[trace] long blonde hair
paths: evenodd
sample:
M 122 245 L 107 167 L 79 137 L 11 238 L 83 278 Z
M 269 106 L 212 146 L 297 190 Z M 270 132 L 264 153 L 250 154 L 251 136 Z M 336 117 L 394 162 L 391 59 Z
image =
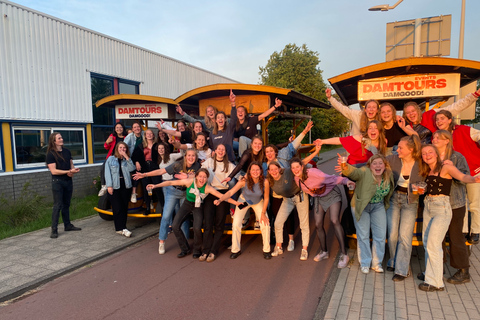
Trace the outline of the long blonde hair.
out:
M 385 169 L 382 175 L 383 185 L 384 186 L 386 186 L 389 182 L 390 184 L 389 178 L 391 177 L 392 173 L 392 171 L 389 163 L 384 155 L 380 154 L 376 154 L 376 155 L 371 156 L 366 165 L 369 169 L 370 169 L 372 162 L 377 159 L 381 159 L 383 162 L 385 166 Z
M 360 129 L 361 133 L 366 133 L 367 129 L 368 129 L 368 125 L 371 120 L 366 116 L 365 108 L 370 102 L 374 102 L 377 106 L 377 113 L 375 117 L 375 120 L 380 120 L 379 114 L 380 106 L 379 102 L 377 100 L 371 99 L 367 101 L 366 102 L 362 111 L 360 119 Z

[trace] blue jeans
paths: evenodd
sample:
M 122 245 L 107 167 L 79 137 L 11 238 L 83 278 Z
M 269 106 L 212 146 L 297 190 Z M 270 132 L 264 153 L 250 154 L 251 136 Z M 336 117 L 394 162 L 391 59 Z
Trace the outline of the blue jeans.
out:
M 452 217 L 452 210 L 450 205 L 449 196 L 426 196 L 424 201 L 423 222 L 423 243 L 425 250 L 425 260 L 426 264 L 425 275 L 425 282 L 436 287 L 444 287 L 443 278 L 443 254 L 442 243 L 451 221 Z
M 352 210 L 353 218 L 356 229 L 357 241 L 358 246 L 357 249 L 358 257 L 361 267 L 368 267 L 372 266 L 374 268 L 381 265 L 384 257 L 385 249 L 385 243 L 387 227 L 386 214 L 384 204 L 385 203 L 381 202 L 376 204 L 369 203 L 364 210 L 359 221 L 356 220 L 354 209 L 353 207 Z M 370 241 L 369 237 L 370 233 L 371 228 L 373 239 L 372 246 L 370 249 Z
M 390 201 L 390 206 L 387 212 L 388 244 L 390 255 L 391 256 L 386 266 L 395 268 L 395 273 L 406 277 L 408 274 L 412 248 L 412 241 L 418 205 L 418 201 L 408 204 L 408 195 L 404 193 L 394 192 Z
M 60 212 L 61 211 L 64 227 L 67 227 L 71 225 L 69 214 L 69 209 L 73 191 L 73 184 L 72 179 L 61 179 L 53 177 L 52 180 L 52 189 L 54 202 L 53 206 L 52 215 L 52 223 L 51 228 L 56 231 L 57 230 Z
M 185 191 L 179 190 L 172 186 L 164 187 L 165 202 L 163 210 L 162 217 L 159 230 L 159 240 L 163 241 L 167 239 L 168 233 L 168 229 L 172 224 L 174 213 L 178 211 L 179 207 L 183 202 L 186 196 Z M 189 230 L 189 225 L 186 220 L 182 225 L 182 230 L 187 238 L 188 240 Z

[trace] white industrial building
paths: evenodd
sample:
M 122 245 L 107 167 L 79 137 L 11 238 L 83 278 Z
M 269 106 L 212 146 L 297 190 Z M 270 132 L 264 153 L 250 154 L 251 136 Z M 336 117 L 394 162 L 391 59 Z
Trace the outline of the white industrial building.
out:
M 108 95 L 125 93 L 157 96 L 174 99 L 180 95 L 195 88 L 216 83 L 231 83 L 236 81 L 182 62 L 22 6 L 9 1 L 0 0 L 0 114 L 2 147 L 0 151 L 0 169 L 2 193 L 15 197 L 25 182 L 30 181 L 36 190 L 50 194 L 50 182 L 44 161 L 47 141 L 51 132 L 60 130 L 67 146 L 72 152 L 76 166 L 81 167 L 81 174 L 74 180 L 76 192 L 84 192 L 92 186 L 92 177 L 98 173 L 98 167 L 105 158 L 106 152 L 103 148 L 103 143 L 111 131 L 116 120 L 112 109 L 93 107 L 96 101 Z

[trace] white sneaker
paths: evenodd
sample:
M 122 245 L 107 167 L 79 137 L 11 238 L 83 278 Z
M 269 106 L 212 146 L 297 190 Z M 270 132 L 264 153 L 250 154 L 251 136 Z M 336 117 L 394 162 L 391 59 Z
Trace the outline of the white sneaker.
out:
M 348 264 L 349 260 L 349 256 L 347 255 L 341 254 L 339 260 L 337 267 L 340 268 L 345 268 Z
M 300 255 L 300 260 L 304 261 L 308 259 L 308 251 L 304 249 L 302 249 L 301 256 Z
M 314 258 L 313 260 L 317 262 L 321 261 L 322 260 L 328 259 L 329 257 L 329 256 L 328 252 L 324 251 L 320 251 Z
M 154 206 L 152 202 L 150 202 L 150 210 L 154 210 Z
M 106 194 L 107 190 L 108 189 L 106 185 L 102 185 L 100 191 L 99 189 L 98 196 L 100 197 Z
M 275 245 L 274 251 L 273 251 L 271 255 L 275 257 L 276 256 L 283 254 L 283 250 L 282 248 Z
M 131 196 L 130 202 L 135 203 L 137 202 L 137 196 L 136 198 L 137 194 L 136 193 L 132 193 Z
M 289 240 L 288 247 L 287 246 L 287 251 L 291 252 L 292 250 L 293 252 L 295 247 L 294 240 Z
M 369 267 L 361 267 L 361 272 L 364 274 L 368 274 L 369 272 Z
M 373 270 L 378 273 L 383 273 L 384 271 L 384 269 L 379 265 L 377 266 L 372 268 L 372 270 Z
M 160 255 L 166 254 L 165 253 L 165 243 L 163 242 L 159 242 L 159 249 L 158 251 Z
M 122 234 L 123 235 L 128 238 L 131 237 L 132 233 L 132 232 L 127 229 L 123 229 Z
M 260 230 L 260 226 L 259 221 L 256 221 L 254 225 L 254 230 Z

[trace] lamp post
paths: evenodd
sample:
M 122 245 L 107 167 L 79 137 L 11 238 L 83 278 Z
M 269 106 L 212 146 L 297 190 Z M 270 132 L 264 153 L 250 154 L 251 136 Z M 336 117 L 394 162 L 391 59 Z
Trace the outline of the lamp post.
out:
M 400 0 L 392 6 L 387 5 L 389 4 L 379 5 L 375 6 L 368 9 L 370 11 L 386 11 L 391 10 L 398 6 L 403 0 Z

